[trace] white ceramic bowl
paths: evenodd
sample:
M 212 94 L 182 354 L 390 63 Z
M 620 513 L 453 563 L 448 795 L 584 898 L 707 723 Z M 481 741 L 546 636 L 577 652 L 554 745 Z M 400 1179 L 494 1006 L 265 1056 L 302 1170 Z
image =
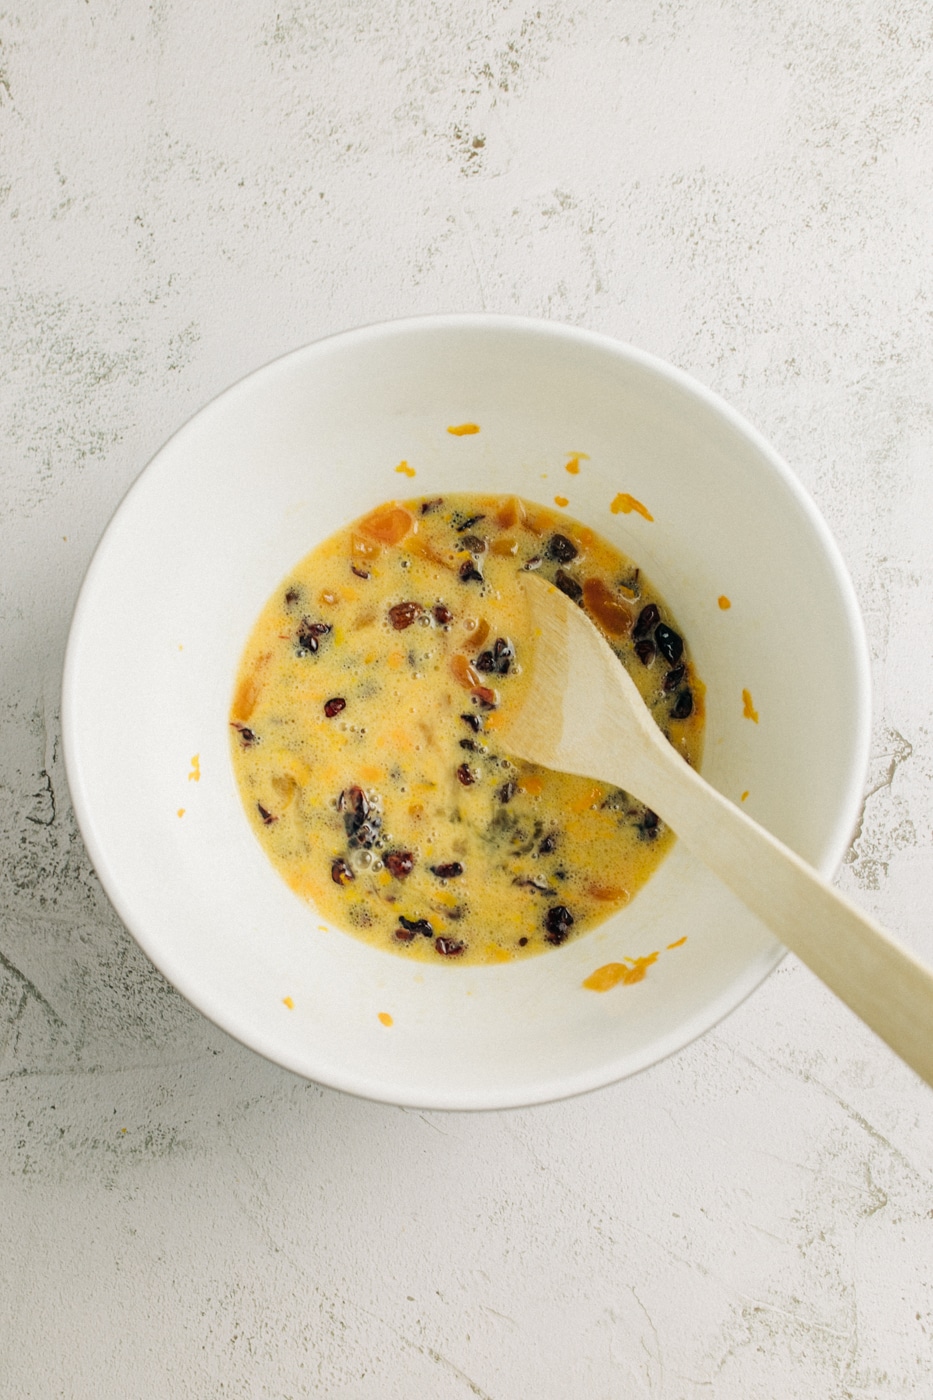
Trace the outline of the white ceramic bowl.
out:
M 515 492 L 546 503 L 567 495 L 570 513 L 607 535 L 642 566 L 679 618 L 708 689 L 704 775 L 746 809 L 828 876 L 840 862 L 859 810 L 869 734 L 869 673 L 860 617 L 840 555 L 813 504 L 769 445 L 721 400 L 677 370 L 613 340 L 556 324 L 487 316 L 441 316 L 373 326 L 314 343 L 252 374 L 202 410 L 162 448 L 120 505 L 92 561 L 74 615 L 64 674 L 63 717 L 68 778 L 82 833 L 104 887 L 126 925 L 164 975 L 211 1020 L 271 1060 L 322 1083 L 395 1104 L 448 1108 L 497 1108 L 550 1100 L 616 1081 L 684 1046 L 736 1006 L 778 962 L 783 950 L 679 845 L 631 905 L 599 929 L 535 959 L 484 969 L 411 964 L 331 928 L 284 886 L 247 827 L 228 757 L 228 709 L 240 650 L 263 603 L 294 562 L 337 527 L 389 497 L 459 490 Z M 580 984 L 598 965 L 663 949 L 687 934 L 685 945 L 662 955 L 643 982 L 597 995 Z M 618 491 L 643 501 L 655 519 L 609 511 Z M 480 424 L 479 434 L 454 438 L 445 429 L 464 420 Z M 589 454 L 576 478 L 563 469 L 572 452 Z M 761 722 L 743 718 L 742 690 L 749 690 Z M 395 473 L 403 458 L 418 472 L 413 482 Z

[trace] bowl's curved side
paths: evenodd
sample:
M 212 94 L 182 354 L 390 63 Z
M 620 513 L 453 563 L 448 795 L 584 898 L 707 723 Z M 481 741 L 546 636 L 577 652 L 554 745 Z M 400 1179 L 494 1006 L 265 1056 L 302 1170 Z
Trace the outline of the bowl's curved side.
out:
M 570 498 L 570 512 L 609 535 L 644 566 L 683 624 L 708 687 L 707 776 L 752 812 L 829 875 L 844 854 L 861 802 L 870 726 L 868 651 L 852 586 L 829 530 L 793 474 L 756 431 L 709 390 L 651 356 L 589 332 L 510 317 L 454 316 L 417 319 L 343 333 L 282 358 L 229 389 L 174 435 L 127 494 L 99 543 L 75 609 L 63 676 L 63 747 L 75 811 L 92 860 L 118 913 L 157 967 L 205 1014 L 244 1043 L 302 1075 L 366 1097 L 423 1107 L 490 1108 L 540 1102 L 597 1087 L 652 1064 L 707 1030 L 752 991 L 781 957 L 780 947 L 680 848 L 622 916 L 548 956 L 501 969 L 422 969 L 326 928 L 285 888 L 253 840 L 242 816 L 226 749 L 228 697 L 240 649 L 259 607 L 293 561 L 346 520 L 400 490 L 395 467 L 403 458 L 418 471 L 410 491 L 506 490 L 549 501 L 556 489 Z M 643 984 L 603 998 L 581 990 L 582 978 L 599 963 L 667 945 L 672 927 L 691 934 L 685 947 L 662 957 Z M 787 577 L 821 612 L 828 640 L 803 676 L 792 658 L 798 629 L 787 603 Z M 649 503 L 654 522 L 609 509 L 618 491 Z M 473 438 L 452 438 L 446 425 L 470 419 L 482 427 Z M 573 482 L 562 470 L 569 453 L 590 454 Z M 742 718 L 741 690 L 753 693 L 761 723 Z M 376 1019 L 379 1009 L 393 1013 L 391 1033 Z

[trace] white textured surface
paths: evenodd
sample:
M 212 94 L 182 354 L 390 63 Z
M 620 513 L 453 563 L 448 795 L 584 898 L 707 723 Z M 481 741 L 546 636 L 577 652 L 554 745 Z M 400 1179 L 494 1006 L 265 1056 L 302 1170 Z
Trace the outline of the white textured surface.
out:
M 505 1115 L 449 1116 L 377 1108 L 300 1082 L 237 1047 L 192 1012 L 149 966 L 107 907 L 73 826 L 57 741 L 61 652 L 79 580 L 111 509 L 153 451 L 205 399 L 270 356 L 349 324 L 420 311 L 481 308 L 551 316 L 612 333 L 672 360 L 720 391 L 768 435 L 809 487 L 840 541 L 867 616 L 877 683 L 875 745 L 864 820 L 841 880 L 848 891 L 932 959 L 933 380 L 933 26 L 925 4 L 680 0 L 592 5 L 231 0 L 28 0 L 0 14 L 0 221 L 5 372 L 0 387 L 0 908 L 0 1395 L 12 1397 L 374 1397 L 715 1400 L 927 1397 L 933 1368 L 933 1098 L 792 960 L 713 1035 L 642 1077 L 569 1104 Z M 820 625 L 788 578 L 788 606 L 800 610 L 800 656 L 820 645 Z

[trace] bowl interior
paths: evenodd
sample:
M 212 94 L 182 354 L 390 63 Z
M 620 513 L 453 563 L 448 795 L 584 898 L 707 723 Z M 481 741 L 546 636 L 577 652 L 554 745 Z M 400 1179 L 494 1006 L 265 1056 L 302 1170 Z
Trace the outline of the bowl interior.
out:
M 321 341 L 251 375 L 199 413 L 159 453 L 120 506 L 95 555 L 76 609 L 66 662 L 63 711 L 68 776 L 84 838 L 108 894 L 145 951 L 182 993 L 223 1028 L 271 1059 L 320 1082 L 399 1104 L 459 1108 L 499 1107 L 542 1101 L 611 1082 L 686 1044 L 735 1006 L 777 962 L 781 950 L 757 921 L 679 846 L 629 907 L 598 930 L 536 959 L 488 969 L 413 966 L 330 927 L 283 885 L 246 826 L 228 758 L 227 720 L 233 677 L 245 639 L 265 599 L 295 561 L 337 527 L 386 498 L 451 490 L 516 492 L 551 505 L 557 493 L 569 498 L 569 513 L 603 532 L 645 569 L 681 622 L 708 690 L 704 775 L 799 852 L 828 874 L 841 858 L 859 807 L 867 744 L 869 705 L 863 637 L 849 582 L 825 526 L 791 475 L 759 436 L 713 396 L 676 371 L 613 341 L 555 325 L 487 317 L 444 317 L 378 326 Z M 642 983 L 599 995 L 580 986 L 596 966 L 657 951 L 663 954 Z M 619 491 L 643 501 L 655 519 L 609 510 Z M 817 619 L 819 644 L 802 653 L 801 616 Z M 464 420 L 479 424 L 479 434 L 455 438 L 445 429 Z M 588 454 L 577 477 L 563 469 L 574 452 Z M 749 691 L 760 722 L 743 717 L 743 690 Z M 418 473 L 412 482 L 394 472 L 403 459 Z

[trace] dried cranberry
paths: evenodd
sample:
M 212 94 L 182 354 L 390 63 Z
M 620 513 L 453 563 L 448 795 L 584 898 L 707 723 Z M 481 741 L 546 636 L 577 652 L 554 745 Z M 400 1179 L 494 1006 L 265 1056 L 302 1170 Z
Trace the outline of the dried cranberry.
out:
M 334 883 L 344 886 L 352 882 L 355 878 L 354 874 L 352 870 L 345 860 L 341 859 L 337 859 L 332 863 L 331 872 L 331 877 Z
M 694 706 L 694 701 L 692 693 L 689 688 L 685 687 L 678 695 L 671 710 L 671 715 L 673 719 L 683 720 L 689 717 L 693 710 Z
M 388 609 L 388 617 L 392 627 L 396 630 L 403 630 L 412 625 L 424 610 L 421 604 L 413 601 L 406 601 L 394 605 Z
M 460 717 L 474 733 L 480 732 L 482 725 L 479 715 L 468 713 L 462 713 Z
M 324 707 L 324 713 L 327 718 L 332 718 L 342 712 L 346 707 L 347 703 L 346 699 L 339 697 L 334 697 L 325 702 Z
M 472 558 L 464 561 L 461 565 L 459 571 L 459 576 L 464 582 L 475 581 L 483 582 L 483 576 L 480 571 L 475 568 Z
M 428 920 L 424 918 L 413 920 L 408 919 L 403 916 L 399 916 L 399 922 L 403 929 L 412 934 L 419 934 L 430 938 L 434 936 L 434 931 L 432 926 Z
M 411 873 L 415 863 L 415 857 L 411 851 L 391 851 L 384 856 L 384 864 L 391 875 L 397 879 L 404 879 Z
M 568 563 L 577 557 L 578 551 L 574 544 L 564 535 L 556 533 L 547 541 L 546 550 L 548 557 L 561 563 Z
M 544 924 L 546 931 L 546 941 L 553 945 L 558 946 L 566 940 L 575 921 L 569 910 L 563 904 L 550 907 L 545 915 Z
M 685 665 L 682 663 L 668 671 L 663 680 L 662 684 L 664 692 L 670 692 L 676 689 L 683 679 L 685 672 Z
M 453 620 L 453 615 L 450 609 L 445 605 L 441 603 L 436 603 L 433 608 L 433 615 L 435 620 L 439 625 L 446 626 Z
M 449 879 L 458 877 L 463 874 L 463 866 L 460 862 L 455 861 L 431 867 L 432 872 L 440 879 Z
M 444 937 L 437 937 L 435 940 L 435 948 L 438 953 L 444 956 L 458 956 L 464 952 L 466 946 L 464 942 Z
M 476 776 L 467 764 L 463 763 L 457 768 L 457 777 L 460 783 L 464 786 L 468 786 L 473 785 L 476 781 Z
M 257 808 L 264 824 L 268 826 L 274 823 L 277 819 L 277 817 L 268 811 L 262 804 L 257 802 Z
M 558 568 L 555 578 L 555 583 L 558 588 L 575 602 L 579 603 L 583 595 L 582 586 L 562 569 Z
M 466 549 L 473 555 L 479 555 L 485 552 L 487 545 L 486 541 L 482 538 L 473 534 L 463 535 L 460 543 L 460 547 Z
M 645 666 L 649 666 L 654 662 L 656 655 L 656 648 L 653 642 L 648 638 L 642 638 L 635 643 L 635 653 Z
M 656 643 L 659 651 L 666 660 L 673 665 L 679 661 L 683 653 L 684 647 L 683 639 L 667 625 L 659 622 L 654 633 Z
M 660 613 L 657 605 L 651 603 L 644 607 L 639 614 L 634 626 L 632 635 L 636 640 L 647 636 L 660 620 Z

